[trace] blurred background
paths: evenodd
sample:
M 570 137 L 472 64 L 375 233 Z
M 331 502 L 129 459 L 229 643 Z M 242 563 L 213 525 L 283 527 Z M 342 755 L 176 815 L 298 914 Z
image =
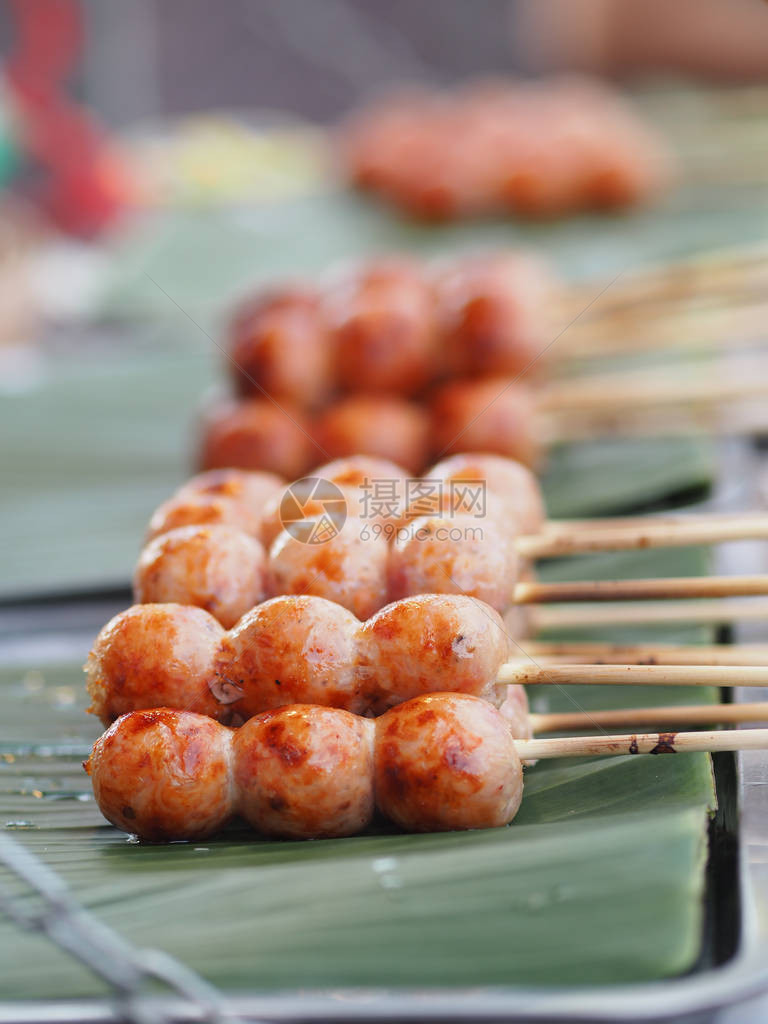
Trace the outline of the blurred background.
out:
M 444 0 L 438 6 L 428 0 L 394 0 L 384 5 L 372 0 L 283 0 L 239 0 L 221 7 L 213 18 L 206 0 L 141 0 L 127 5 L 115 0 L 86 0 L 71 5 L 80 23 L 80 51 L 72 64 L 71 89 L 111 128 L 123 128 L 147 118 L 216 109 L 276 109 L 322 122 L 336 119 L 369 94 L 383 87 L 416 80 L 445 85 L 475 76 L 511 72 L 545 72 L 567 68 L 602 72 L 621 78 L 660 73 L 742 81 L 768 76 L 765 5 L 758 0 L 738 0 L 728 5 L 712 0 L 679 0 L 675 3 L 602 0 Z M 0 40 L 6 59 L 19 41 L 13 4 L 4 4 Z M 52 0 L 31 0 L 36 23 L 57 6 Z

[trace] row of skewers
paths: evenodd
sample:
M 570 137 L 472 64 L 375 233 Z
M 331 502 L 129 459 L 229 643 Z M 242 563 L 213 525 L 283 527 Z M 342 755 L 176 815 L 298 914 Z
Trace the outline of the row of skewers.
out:
M 645 326 L 653 345 L 694 337 L 701 346 L 738 331 L 762 333 L 765 309 L 759 293 L 765 282 L 765 261 L 756 253 L 729 256 L 702 310 L 695 265 L 674 273 L 640 274 L 606 292 L 592 310 L 596 291 L 559 288 L 547 268 L 529 253 L 474 254 L 434 268 L 409 260 L 378 259 L 351 269 L 323 286 L 306 282 L 261 290 L 241 304 L 233 316 L 226 345 L 230 373 L 238 397 L 213 402 L 203 415 L 199 460 L 202 468 L 229 467 L 269 470 L 294 479 L 318 461 L 363 453 L 389 459 L 418 473 L 434 458 L 460 451 L 494 452 L 536 466 L 549 446 L 586 437 L 722 429 L 741 431 L 768 425 L 758 402 L 766 393 L 764 362 L 753 359 L 733 363 L 711 358 L 675 369 L 582 374 L 544 382 L 576 357 L 607 351 L 629 351 L 636 303 L 653 307 Z M 724 309 L 711 310 L 720 295 Z
M 431 384 L 452 377 L 516 374 L 526 369 L 550 338 L 552 326 L 550 310 L 560 287 L 547 263 L 530 252 L 514 251 L 468 255 L 433 265 L 408 257 L 382 257 L 345 268 L 323 281 L 263 288 L 239 304 L 229 326 L 230 369 L 237 392 L 245 397 L 264 393 L 301 408 L 318 409 L 339 392 L 408 396 L 421 394 Z
M 411 216 L 433 221 L 504 212 L 535 218 L 550 218 L 584 210 L 612 210 L 629 208 L 650 201 L 670 184 L 673 163 L 666 145 L 610 87 L 586 78 L 565 77 L 533 82 L 494 80 L 479 82 L 448 92 L 417 90 L 384 99 L 363 109 L 346 128 L 341 140 L 341 158 L 347 178 L 359 188 L 375 194 Z
M 548 522 L 536 479 L 522 464 L 495 455 L 454 455 L 415 479 L 433 451 L 480 450 L 535 463 L 545 443 L 614 428 L 634 411 L 667 423 L 681 397 L 696 423 L 724 403 L 762 395 L 765 382 L 754 376 L 733 381 L 708 373 L 660 387 L 657 376 L 579 378 L 523 389 L 515 375 L 535 364 L 551 329 L 542 311 L 553 286 L 540 264 L 503 253 L 432 270 L 413 263 L 384 261 L 357 269 L 325 289 L 302 286 L 256 295 L 233 318 L 229 354 L 240 399 L 208 415 L 201 462 L 216 469 L 191 480 L 153 515 L 134 578 L 136 604 L 103 628 L 86 665 L 93 710 L 109 727 L 88 765 L 99 804 L 109 820 L 150 840 L 211 835 L 237 813 L 264 834 L 295 838 L 347 834 L 367 825 L 374 809 L 407 829 L 483 827 L 512 820 L 522 793 L 521 761 L 564 754 L 730 748 L 765 742 L 761 732 L 533 740 L 534 732 L 766 720 L 765 705 L 631 709 L 562 715 L 531 715 L 523 684 L 610 683 L 761 685 L 768 681 L 763 648 L 554 645 L 522 639 L 546 625 L 722 619 L 754 613 L 729 598 L 768 593 L 762 576 L 540 585 L 533 576 L 532 560 L 571 554 L 768 536 L 765 516 Z M 559 293 L 556 315 L 575 323 L 571 355 L 626 350 L 638 304 L 655 311 L 655 336 L 694 313 L 710 313 L 714 300 L 733 313 L 759 308 L 765 271 L 755 254 L 734 254 L 718 271 L 693 265 L 633 277 L 608 293 L 603 309 L 586 308 L 584 292 Z M 373 454 L 333 460 L 286 488 L 314 462 L 318 446 L 330 455 Z M 703 342 L 721 344 L 722 327 Z
M 390 604 L 363 623 L 337 603 L 307 595 L 288 595 L 269 600 L 251 610 L 228 632 L 205 610 L 172 603 L 135 605 L 114 617 L 100 632 L 86 664 L 91 710 L 107 725 L 126 712 L 165 706 L 202 713 L 225 724 L 239 724 L 257 714 L 288 704 L 303 703 L 336 707 L 371 718 L 398 704 L 433 691 L 469 693 L 498 706 L 515 737 L 529 739 L 533 730 L 523 685 L 606 684 L 768 686 L 765 650 L 723 649 L 707 663 L 686 664 L 685 648 L 674 648 L 666 665 L 663 648 L 649 647 L 631 663 L 620 663 L 620 653 L 613 653 L 613 663 L 568 662 L 568 655 L 535 658 L 509 635 L 497 613 L 480 601 L 461 595 L 425 594 Z M 538 715 L 535 728 L 546 732 L 550 720 Z M 578 721 L 588 729 L 594 722 L 586 713 Z
M 766 743 L 762 732 L 532 740 L 533 730 L 697 723 L 766 719 L 765 706 L 651 709 L 551 717 L 530 715 L 523 684 L 619 682 L 766 685 L 765 652 L 758 649 L 634 648 L 538 647 L 535 662 L 519 654 L 521 625 L 471 592 L 486 584 L 475 558 L 449 537 L 430 540 L 430 553 L 420 561 L 416 549 L 406 561 L 413 592 L 362 621 L 342 604 L 317 595 L 307 574 L 292 592 L 255 606 L 227 632 L 189 587 L 182 597 L 133 606 L 104 627 L 86 664 L 93 709 L 109 727 L 88 764 L 99 805 L 109 820 L 148 839 L 192 838 L 212 834 L 236 813 L 265 834 L 294 838 L 350 834 L 369 822 L 374 809 L 407 829 L 490 827 L 510 821 L 523 793 L 520 763 L 541 756 L 728 748 Z M 765 517 L 566 523 L 547 523 L 535 480 L 523 466 L 497 458 L 465 456 L 432 471 L 444 483 L 485 485 L 489 502 L 486 525 L 522 557 L 768 535 Z M 265 475 L 226 471 L 194 479 L 152 519 L 150 548 L 169 536 L 234 528 L 221 522 L 250 519 L 251 534 L 274 535 L 287 494 L 295 501 L 296 494 Z M 649 595 L 765 593 L 765 580 L 755 577 L 586 584 L 553 585 L 558 597 Z M 397 524 L 411 522 L 403 491 L 406 475 L 361 457 L 318 470 L 358 512 L 377 472 L 395 483 Z M 304 543 L 281 528 L 272 542 L 321 556 L 325 581 L 344 580 L 355 590 L 368 562 L 368 540 L 359 544 L 360 562 L 334 561 L 332 542 L 361 521 L 354 516 L 326 543 Z M 461 520 L 467 490 L 449 490 L 448 506 L 441 497 L 422 520 Z M 543 584 L 522 581 L 511 596 L 550 595 Z M 458 556 L 473 574 L 459 585 L 451 577 Z M 179 561 L 170 577 L 183 581 L 195 559 Z M 435 581 L 447 550 L 451 569 L 435 593 Z M 500 581 L 511 570 L 499 549 Z M 311 494 L 302 512 L 314 513 Z M 243 724 L 234 734 L 222 723 Z
M 408 832 L 500 827 L 513 820 L 523 798 L 523 761 L 530 758 L 700 751 L 762 749 L 768 746 L 768 729 L 701 733 L 676 733 L 521 741 L 514 739 L 503 717 L 487 702 L 465 694 L 433 693 L 400 704 L 376 719 L 366 719 L 336 708 L 291 704 L 252 718 L 235 731 L 201 715 L 164 708 L 126 714 L 97 741 L 86 764 L 102 814 L 119 827 L 150 841 L 198 840 L 218 833 L 237 815 L 264 836 L 295 839 L 335 838 L 354 835 L 371 824 L 375 811 Z
M 766 595 L 764 577 L 710 578 L 540 584 L 533 577 L 532 560 L 581 553 L 709 543 L 732 539 L 768 537 L 768 518 L 761 514 L 672 520 L 586 520 L 560 523 L 546 518 L 537 479 L 520 463 L 494 456 L 455 456 L 433 466 L 423 478 L 409 478 L 403 467 L 364 457 L 328 463 L 286 488 L 273 477 L 233 470 L 200 474 L 160 507 L 150 521 L 149 540 L 139 558 L 134 577 L 134 594 L 138 603 L 177 602 L 207 608 L 228 628 L 264 597 L 282 594 L 310 594 L 336 601 L 364 620 L 391 601 L 424 593 L 459 593 L 481 600 L 505 617 L 506 628 L 516 637 L 529 628 L 520 606 L 568 602 Z M 340 502 L 345 510 L 344 522 L 333 524 L 333 511 Z M 331 488 L 330 498 L 317 495 L 322 485 Z M 386 487 L 386 499 L 376 495 Z

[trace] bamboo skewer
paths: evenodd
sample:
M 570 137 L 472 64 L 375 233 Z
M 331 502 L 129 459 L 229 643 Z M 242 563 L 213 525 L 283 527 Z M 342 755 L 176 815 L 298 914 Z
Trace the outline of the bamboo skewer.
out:
M 760 521 L 768 516 L 762 510 L 752 512 L 696 513 L 653 515 L 635 515 L 572 519 L 562 518 L 547 520 L 540 531 L 549 534 L 569 534 L 581 530 L 601 530 L 606 527 L 626 529 L 643 529 L 650 524 L 656 527 L 687 528 L 694 526 L 701 529 L 709 526 L 715 529 L 730 530 L 734 521 L 748 521 L 747 528 L 753 523 L 756 529 L 760 529 Z
M 662 429 L 677 433 L 689 433 L 696 430 L 729 429 L 741 433 L 747 428 L 762 429 L 766 421 L 764 401 L 768 396 L 768 368 L 765 358 L 740 361 L 739 373 L 734 366 L 715 361 L 702 371 L 663 373 L 659 370 L 571 377 L 548 384 L 536 393 L 537 432 L 548 444 L 579 438 L 585 431 L 587 436 L 657 433 Z M 762 324 L 768 322 L 768 305 L 763 313 Z
M 667 405 L 677 408 L 682 405 L 722 406 L 728 403 L 768 396 L 768 369 L 762 360 L 756 360 L 749 370 L 737 375 L 727 366 L 711 365 L 706 371 L 684 377 L 661 376 L 658 370 L 653 372 L 595 375 L 550 384 L 540 390 L 538 397 L 538 408 L 543 412 L 571 413 L 594 413 L 622 411 L 622 415 L 636 408 L 658 408 Z M 768 306 L 764 314 L 768 320 Z
M 768 645 L 761 644 L 679 645 L 652 644 L 625 645 L 595 642 L 551 643 L 532 641 L 525 641 L 524 654 L 537 662 L 573 664 L 646 664 L 677 665 L 743 665 L 747 666 L 768 665 Z
M 583 526 L 575 530 L 567 524 L 561 527 L 556 521 L 550 521 L 539 534 L 518 537 L 515 542 L 518 553 L 528 559 L 554 557 L 591 552 L 631 550 L 711 544 L 739 540 L 768 540 L 768 515 L 756 513 L 714 517 L 696 517 L 657 521 L 651 518 L 636 523 L 614 526 L 610 520 L 595 520 L 589 527 Z
M 610 285 L 595 303 L 594 298 L 599 282 L 578 284 L 563 290 L 557 309 L 558 320 L 564 325 L 573 322 L 564 339 L 572 354 L 583 356 L 660 348 L 702 348 L 705 343 L 720 345 L 743 342 L 746 337 L 764 337 L 768 306 L 765 299 L 768 282 L 768 250 L 763 243 L 719 250 L 672 263 L 637 269 L 622 276 Z
M 725 624 L 740 621 L 768 621 L 768 600 L 758 599 L 728 599 L 705 601 L 652 602 L 627 602 L 610 606 L 543 607 L 534 609 L 531 618 L 531 632 L 550 630 L 626 625 L 653 625 L 679 623 L 694 624 L 698 623 Z
M 676 410 L 670 408 L 661 412 L 650 409 L 621 413 L 617 411 L 594 414 L 560 416 L 555 412 L 538 417 L 537 435 L 545 446 L 618 437 L 624 439 L 666 437 L 694 437 L 716 434 L 723 437 L 768 433 L 768 404 L 752 400 L 738 405 L 723 407 L 700 407 Z
M 704 576 L 673 578 L 562 582 L 551 583 L 523 582 L 516 584 L 514 591 L 514 603 L 519 604 L 534 604 L 554 602 L 609 601 L 617 600 L 698 598 L 716 598 L 738 596 L 768 596 L 768 575 L 752 575 L 748 576 Z
M 596 311 L 589 314 L 596 319 L 606 313 L 633 307 L 640 303 L 678 303 L 700 298 L 706 299 L 761 294 L 768 277 L 768 249 L 761 243 L 755 246 L 746 246 L 741 250 L 716 250 L 692 259 L 637 268 L 624 274 L 609 288 Z M 593 292 L 595 281 L 577 283 L 563 290 L 563 297 L 569 308 L 577 308 Z
M 606 293 L 597 310 L 588 315 L 593 319 L 612 311 L 634 306 L 640 303 L 672 303 L 685 302 L 700 296 L 720 298 L 764 293 L 764 286 L 768 278 L 768 248 L 762 243 L 723 248 L 664 264 L 656 264 L 635 269 L 622 276 Z M 595 284 L 591 282 L 587 284 L 576 284 L 565 290 L 563 298 L 567 308 L 579 309 L 590 297 Z
M 757 310 L 765 303 L 768 274 L 763 268 L 760 273 L 745 273 L 743 280 L 736 277 L 718 279 L 715 274 L 708 281 L 703 275 L 697 283 L 692 281 L 687 289 L 680 287 L 663 291 L 650 287 L 634 290 L 621 287 L 626 281 L 626 276 L 609 285 L 597 301 L 584 312 L 584 308 L 593 297 L 601 282 L 563 291 L 552 308 L 557 315 L 565 318 L 578 316 L 580 308 L 583 312 L 576 325 L 582 331 L 588 326 L 636 321 L 640 315 L 657 319 L 679 317 L 691 312 L 697 315 L 709 312 L 720 313 L 741 308 Z
M 605 756 L 628 754 L 671 754 L 683 752 L 701 752 L 759 750 L 768 749 L 768 729 L 750 729 L 691 732 L 670 732 L 588 737 L 569 737 L 531 740 L 527 741 L 516 740 L 515 745 L 518 756 L 523 761 L 562 757 Z
M 768 666 L 668 665 L 657 665 L 555 664 L 543 665 L 521 660 L 508 662 L 500 668 L 496 681 L 500 684 L 549 685 L 658 685 L 667 686 L 768 687 Z
M 656 707 L 555 713 L 529 713 L 529 722 L 534 734 L 553 732 L 587 731 L 602 727 L 617 728 L 644 726 L 669 727 L 679 728 L 690 725 L 736 724 L 752 722 L 768 722 L 768 702 L 729 704 L 661 706 Z
M 660 285 L 666 289 L 673 282 L 677 288 L 681 282 L 686 286 L 692 277 L 704 273 L 704 284 L 715 274 L 718 281 L 729 280 L 734 277 L 739 281 L 746 270 L 761 266 L 763 261 L 768 259 L 768 248 L 763 240 L 723 246 L 664 263 L 651 263 L 636 268 L 622 280 L 622 290 L 630 290 L 639 284 L 645 287 L 649 283 L 656 287 Z
M 562 341 L 569 357 L 585 358 L 611 354 L 617 355 L 654 350 L 687 350 L 702 351 L 707 348 L 734 348 L 765 337 L 768 303 L 764 301 L 712 307 L 700 306 L 674 308 L 667 310 L 640 305 L 631 313 L 609 314 L 601 318 L 596 314 L 593 320 L 578 320 L 568 326 L 578 310 L 571 316 L 563 313 L 561 320 L 563 328 Z

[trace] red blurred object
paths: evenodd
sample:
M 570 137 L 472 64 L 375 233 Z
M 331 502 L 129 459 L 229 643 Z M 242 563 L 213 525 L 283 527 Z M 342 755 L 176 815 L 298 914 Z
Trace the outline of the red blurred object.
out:
M 37 197 L 40 204 L 57 226 L 68 232 L 81 235 L 92 235 L 108 227 L 130 199 L 133 191 L 127 170 L 104 133 L 95 123 L 88 111 L 72 101 L 66 93 L 66 80 L 77 62 L 83 43 L 82 12 L 77 0 L 8 0 L 17 30 L 14 49 L 6 65 L 6 78 L 16 105 L 23 150 L 47 172 Z

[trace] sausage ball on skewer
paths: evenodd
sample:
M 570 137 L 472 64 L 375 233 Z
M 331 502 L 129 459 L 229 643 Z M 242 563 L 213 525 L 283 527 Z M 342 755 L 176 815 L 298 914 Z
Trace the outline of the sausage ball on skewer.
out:
M 322 403 L 331 392 L 334 361 L 332 342 L 320 306 L 320 296 L 305 286 L 287 287 L 246 300 L 235 313 L 229 332 L 229 365 L 239 393 L 246 397 L 270 396 L 280 402 L 287 401 L 303 408 L 312 408 Z
M 528 254 L 505 252 L 465 258 L 439 276 L 436 287 L 438 328 L 445 347 L 445 358 L 451 374 L 465 376 L 516 375 L 536 366 L 535 362 L 551 339 L 547 328 L 545 312 L 551 302 L 554 286 L 546 267 Z
M 239 501 L 255 513 L 260 514 L 267 501 L 285 487 L 286 482 L 284 478 L 273 473 L 261 471 L 250 471 L 231 468 L 221 468 L 200 473 L 192 477 L 176 491 L 176 497 L 199 496 L 225 497 Z
M 562 216 L 578 206 L 581 200 L 583 175 L 582 168 L 585 151 L 580 138 L 570 137 L 564 126 L 543 129 L 537 118 L 545 112 L 532 110 L 506 131 L 501 147 L 510 157 L 497 167 L 493 188 L 493 194 L 499 205 L 524 218 L 541 219 Z
M 462 594 L 479 599 L 502 613 L 513 603 L 518 570 L 518 558 L 511 537 L 492 521 L 467 516 L 441 517 L 427 516 L 415 519 L 398 533 L 398 537 L 390 549 L 389 568 L 389 591 L 391 600 L 422 594 L 444 593 Z
M 409 261 L 390 259 L 371 264 L 354 272 L 331 289 L 323 303 L 337 355 L 337 375 L 342 387 L 357 391 L 412 395 L 432 379 L 437 355 L 437 342 L 434 320 L 434 300 L 431 287 L 420 265 Z
M 359 621 L 350 611 L 328 600 L 308 595 L 294 595 L 273 598 L 251 610 L 224 636 L 216 668 L 218 679 L 235 699 L 231 707 L 245 719 L 261 712 L 288 704 L 303 703 L 340 707 L 356 713 L 368 712 L 371 697 L 361 687 L 355 663 L 355 643 Z
M 378 810 L 408 832 L 418 832 L 495 827 L 507 824 L 517 813 L 523 794 L 522 768 L 510 730 L 499 712 L 486 702 L 470 695 L 441 693 L 419 697 L 393 708 L 376 721 L 374 784 Z
M 598 80 L 572 74 L 563 74 L 550 83 L 550 93 L 560 112 L 559 136 L 578 158 L 577 189 L 580 204 L 609 210 L 644 203 L 669 186 L 674 175 L 671 153 L 645 122 L 638 118 L 620 95 L 609 90 Z M 585 117 L 585 109 L 589 110 L 591 116 Z
M 119 719 L 96 743 L 85 767 L 91 778 L 95 797 L 101 811 L 110 822 L 123 830 L 156 842 L 184 839 L 201 839 L 218 833 L 235 813 L 231 761 L 232 732 L 216 722 L 201 715 L 161 708 L 134 712 Z
M 228 629 L 246 612 L 265 598 L 265 552 L 260 542 L 241 531 L 223 525 L 182 527 L 157 537 L 146 546 L 140 556 L 134 575 L 134 594 L 137 604 L 176 602 L 205 608 Z
M 496 173 L 500 127 L 497 116 L 486 116 L 481 124 L 476 110 L 471 110 L 468 104 L 433 96 L 431 105 L 424 103 L 409 110 L 411 119 L 407 155 L 394 149 L 386 165 L 380 163 L 379 181 L 374 186 L 385 196 L 413 216 L 423 220 L 440 221 L 485 213 L 487 206 L 487 197 Z
M 89 711 L 97 715 L 104 724 L 109 724 L 124 713 L 140 708 L 166 706 L 195 712 L 226 721 L 226 709 L 215 699 L 210 688 L 216 674 L 216 663 L 225 634 L 224 629 L 212 615 L 200 608 L 171 603 L 135 605 L 111 619 L 102 629 L 86 662 L 87 687 L 91 700 Z
M 368 618 L 387 601 L 387 567 L 389 548 L 384 537 L 373 535 L 366 521 L 348 518 L 342 530 L 317 543 L 308 543 L 284 530 L 270 547 L 267 586 L 270 594 L 314 594 L 338 602 L 361 619 Z M 308 518 L 304 523 L 309 530 L 316 530 L 318 538 L 322 538 L 325 520 Z
M 266 835 L 296 839 L 329 838 L 352 835 L 362 830 L 372 819 L 375 795 L 371 783 L 373 763 L 374 723 L 342 710 L 299 704 L 264 713 L 246 723 L 234 736 L 234 786 L 237 793 L 239 813 L 255 828 Z
M 438 691 L 465 693 L 484 699 L 500 709 L 514 737 L 527 740 L 531 735 L 527 693 L 522 685 L 497 685 L 500 670 L 509 659 L 515 645 L 498 613 L 480 600 L 456 594 L 425 594 L 393 602 L 358 627 L 356 643 L 358 686 L 371 696 L 368 710 L 377 715 L 392 707 L 426 693 Z
M 407 472 L 403 467 L 385 459 L 360 455 L 349 458 L 340 458 L 313 469 L 307 480 L 330 483 L 340 490 L 346 504 L 346 514 L 354 518 L 363 518 L 373 528 L 375 524 L 381 529 L 387 528 L 387 537 L 399 522 L 405 503 Z M 261 528 L 261 540 L 268 547 L 282 530 L 286 510 L 290 507 L 291 516 L 296 516 L 296 504 L 290 499 L 297 492 L 295 483 L 275 494 L 264 506 Z M 323 503 L 319 498 L 305 499 L 300 510 L 305 518 L 322 515 L 324 510 Z M 321 486 L 321 493 L 331 490 Z M 316 495 L 318 485 L 313 485 Z
M 488 511 L 493 515 L 498 511 L 503 520 L 512 524 L 516 532 L 524 534 L 534 534 L 540 531 L 546 519 L 546 512 L 539 482 L 529 468 L 516 460 L 495 455 L 471 454 L 460 454 L 444 459 L 424 472 L 425 479 L 440 481 L 449 485 L 448 506 L 453 511 L 473 511 L 469 504 L 473 499 L 462 485 L 483 483 L 485 487 L 484 500 L 495 499 L 497 504 Z
M 372 528 L 375 524 L 382 529 L 386 538 L 390 539 L 406 505 L 408 482 L 412 478 L 404 466 L 388 459 L 366 456 L 355 455 L 347 458 L 339 458 L 317 468 L 317 474 L 333 483 L 344 492 L 348 514 L 356 518 L 363 518 Z
M 146 542 L 180 527 L 199 525 L 222 525 L 234 528 L 253 536 L 259 536 L 261 531 L 261 517 L 257 512 L 238 499 L 222 496 L 203 494 L 177 494 L 161 504 L 152 515 L 145 538 Z
M 392 461 L 415 473 L 420 472 L 428 460 L 430 449 L 430 426 L 428 413 L 417 404 L 390 397 L 356 395 L 339 401 L 330 407 L 318 417 L 314 429 L 318 445 L 332 458 L 346 458 L 362 452 L 373 457 Z
M 483 212 L 484 198 L 493 167 L 486 154 L 474 146 L 456 146 L 455 141 L 462 129 L 461 119 L 445 116 L 441 121 L 426 128 L 412 148 L 411 160 L 397 168 L 382 192 L 415 219 L 438 223 Z M 453 141 L 448 149 L 450 137 Z
M 434 451 L 440 455 L 467 452 L 495 454 L 514 459 L 534 468 L 540 460 L 541 445 L 537 437 L 535 399 L 529 390 L 512 379 L 492 378 L 488 380 L 451 382 L 439 389 L 431 402 Z
M 343 127 L 339 137 L 339 143 L 345 157 L 345 164 L 355 183 L 361 186 L 374 187 L 387 181 L 393 169 L 401 164 L 412 140 L 419 137 L 424 117 L 443 106 L 435 95 L 422 89 L 410 89 L 376 100 L 369 109 L 354 117 Z
M 463 137 L 462 117 L 440 98 L 421 93 L 389 100 L 355 120 L 345 133 L 343 144 L 347 159 L 347 169 L 356 185 L 376 190 L 418 219 L 439 221 L 477 212 L 483 201 L 484 184 L 488 167 L 487 155 L 474 145 L 457 147 L 455 139 Z
M 291 479 L 297 479 L 318 456 L 305 416 L 296 406 L 283 402 L 278 404 L 265 398 L 236 402 L 226 401 L 209 410 L 203 418 L 200 463 L 201 469 L 211 469 L 235 467 L 248 470 L 263 470 Z
M 512 736 L 516 739 L 527 740 L 533 738 L 533 728 L 531 723 L 529 702 L 527 692 L 523 685 L 515 684 L 498 688 L 503 694 L 503 698 L 500 703 L 493 703 L 506 722 Z M 526 766 L 535 762 L 525 761 Z
M 369 690 L 379 696 L 371 708 L 376 714 L 422 693 L 438 691 L 468 692 L 499 704 L 507 687 L 496 688 L 496 679 L 501 667 L 509 658 L 509 643 L 500 616 L 490 607 L 464 595 L 430 594 L 412 597 L 391 603 L 358 627 L 356 647 L 358 672 L 362 683 L 367 680 Z
M 274 474 L 233 469 L 219 469 L 201 473 L 191 479 L 156 510 L 150 521 L 146 541 L 178 527 L 189 525 L 230 525 L 263 540 L 263 519 L 266 507 L 274 495 L 282 495 L 286 485 L 284 480 Z
M 317 467 L 316 474 L 342 487 L 357 488 L 368 486 L 376 480 L 394 479 L 404 481 L 409 476 L 402 464 L 380 457 L 356 454 L 350 457 L 340 457 Z
M 325 509 L 324 498 L 306 497 L 304 481 L 306 481 L 306 490 L 316 487 L 314 476 L 297 481 L 266 503 L 260 530 L 260 538 L 268 551 L 285 527 L 285 520 L 296 523 L 301 519 L 314 520 L 323 516 Z M 293 499 L 297 492 L 301 500 L 301 504 Z

